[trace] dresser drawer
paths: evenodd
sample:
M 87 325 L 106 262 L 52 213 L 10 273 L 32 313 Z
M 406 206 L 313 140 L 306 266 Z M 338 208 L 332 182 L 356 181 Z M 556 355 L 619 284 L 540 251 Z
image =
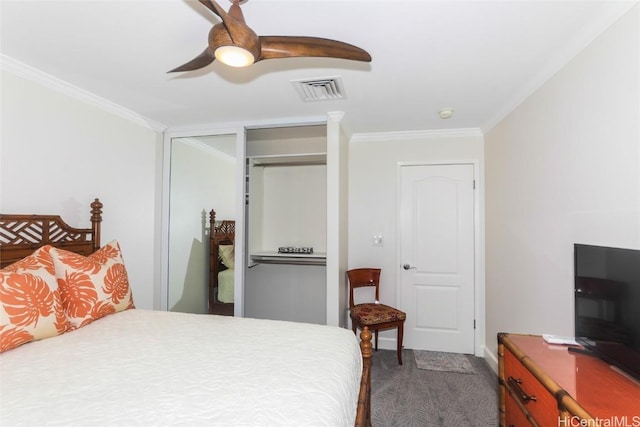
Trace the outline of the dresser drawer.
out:
M 559 417 L 558 403 L 554 396 L 531 374 L 511 352 L 505 349 L 504 356 L 504 379 L 507 392 L 505 398 L 508 399 L 508 395 L 513 394 L 513 398 L 521 403 L 539 426 L 557 426 Z
M 505 395 L 505 422 L 504 427 L 529 427 L 533 425 L 529 420 L 527 416 L 528 412 L 522 410 L 518 404 L 507 388 Z

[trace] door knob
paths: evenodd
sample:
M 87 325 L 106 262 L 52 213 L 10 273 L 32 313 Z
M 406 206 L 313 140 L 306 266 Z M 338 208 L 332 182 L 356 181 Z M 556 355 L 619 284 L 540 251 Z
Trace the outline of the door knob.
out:
M 414 266 L 410 266 L 410 264 L 404 264 L 403 267 L 404 270 L 415 269 L 417 268 Z

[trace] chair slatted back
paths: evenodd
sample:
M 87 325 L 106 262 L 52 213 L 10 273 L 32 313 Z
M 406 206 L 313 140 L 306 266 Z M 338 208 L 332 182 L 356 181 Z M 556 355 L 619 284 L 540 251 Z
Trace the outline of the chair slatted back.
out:
M 347 273 L 349 285 L 349 307 L 354 307 L 354 289 L 362 287 L 368 287 L 375 286 L 375 300 L 379 301 L 379 289 L 381 269 L 377 268 L 360 268 L 349 270 Z

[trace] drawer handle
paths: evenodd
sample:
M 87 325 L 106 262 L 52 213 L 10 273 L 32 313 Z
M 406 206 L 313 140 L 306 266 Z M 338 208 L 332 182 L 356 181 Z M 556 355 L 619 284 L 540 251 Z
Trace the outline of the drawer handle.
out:
M 508 379 L 508 383 L 512 388 L 519 396 L 520 400 L 525 404 L 529 403 L 531 401 L 536 401 L 536 397 L 532 395 L 528 395 L 521 387 L 522 381 L 521 379 L 517 379 L 510 376 Z

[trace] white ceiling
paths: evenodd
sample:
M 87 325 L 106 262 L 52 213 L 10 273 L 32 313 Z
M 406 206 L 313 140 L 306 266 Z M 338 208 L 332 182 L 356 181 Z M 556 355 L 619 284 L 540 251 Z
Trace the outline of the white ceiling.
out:
M 207 124 L 267 122 L 321 117 L 330 111 L 345 111 L 343 123 L 348 134 L 470 128 L 489 129 L 637 1 L 540 1 L 250 0 L 242 6 L 246 21 L 260 35 L 292 35 L 330 38 L 354 44 L 368 51 L 373 59 L 370 64 L 337 59 L 299 58 L 262 61 L 246 69 L 229 68 L 218 62 L 195 72 L 169 74 L 165 72 L 196 57 L 206 46 L 208 31 L 219 19 L 196 0 L 118 1 L 0 0 L 2 64 L 20 70 L 24 64 L 134 112 L 147 119 L 175 129 Z M 302 102 L 290 80 L 341 76 L 347 99 L 315 102 Z M 445 106 L 455 109 L 454 117 L 442 121 L 436 113 Z M 217 0 L 225 9 L 229 0 Z

